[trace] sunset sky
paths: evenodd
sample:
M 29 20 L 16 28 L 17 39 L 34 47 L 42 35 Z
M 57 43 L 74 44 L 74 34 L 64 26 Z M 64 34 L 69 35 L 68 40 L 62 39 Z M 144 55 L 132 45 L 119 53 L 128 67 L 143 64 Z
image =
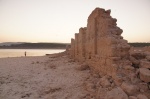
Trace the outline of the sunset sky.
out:
M 150 0 L 0 0 L 0 42 L 55 42 L 70 43 L 70 39 L 74 37 L 74 33 L 78 33 L 80 27 L 86 27 L 87 23 L 87 19 L 90 13 L 97 7 L 103 8 L 107 10 L 111 8 L 111 15 L 112 17 L 117 19 L 117 24 L 122 30 L 123 28 L 123 32 L 122 36 L 127 40 L 130 42 L 150 42 Z

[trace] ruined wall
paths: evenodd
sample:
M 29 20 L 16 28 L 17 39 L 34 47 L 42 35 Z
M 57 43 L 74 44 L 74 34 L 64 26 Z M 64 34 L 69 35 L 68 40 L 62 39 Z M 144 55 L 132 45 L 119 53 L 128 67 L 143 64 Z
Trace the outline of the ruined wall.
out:
M 94 73 L 92 74 L 98 74 L 99 75 L 94 75 L 95 78 L 92 86 L 91 83 L 91 79 L 89 79 L 90 83 L 86 85 L 87 90 L 89 89 L 90 94 L 94 93 L 92 97 L 97 97 L 93 99 L 98 99 L 104 97 L 106 97 L 103 99 L 126 99 L 130 98 L 140 99 L 139 96 L 142 99 L 150 99 L 150 47 L 146 47 L 141 49 L 133 48 L 132 47 L 130 51 L 130 47 L 121 35 L 123 31 L 123 30 L 118 27 L 116 23 L 117 19 L 111 17 L 110 14 L 111 10 L 105 10 L 100 8 L 96 8 L 90 15 L 88 18 L 87 28 L 80 28 L 78 33 L 75 34 L 75 40 L 71 39 L 71 45 L 70 54 L 72 58 L 80 62 L 87 63 L 82 65 L 81 66 L 83 71 L 88 65 L 92 71 L 93 69 Z M 96 91 L 90 91 L 94 84 L 94 86 L 97 86 L 92 89 Z M 92 87 L 89 87 L 90 84 Z M 97 84 L 96 82 L 97 79 Z M 108 89 L 110 90 L 105 90 Z M 143 96 L 140 95 L 142 94 Z
M 117 26 L 116 21 L 117 23 L 117 19 L 111 17 L 110 14 L 111 11 L 109 10 L 105 11 L 104 9 L 100 8 L 96 8 L 90 15 L 88 18 L 88 21 L 87 28 L 81 28 L 80 27 L 78 35 L 76 32 L 75 37 L 75 46 L 74 44 L 72 45 L 71 43 L 71 50 L 74 51 L 75 56 L 74 60 L 75 59 L 79 61 L 85 61 L 90 67 L 92 69 L 97 72 L 104 74 L 110 75 L 111 76 L 115 74 L 120 64 L 120 63 L 124 63 L 122 61 L 126 60 L 129 56 L 129 52 L 130 46 L 128 45 L 126 39 L 125 41 L 121 35 L 121 33 L 124 31 L 118 27 Z M 70 54 L 73 56 L 73 53 Z M 73 47 L 74 45 L 75 47 L 75 48 Z

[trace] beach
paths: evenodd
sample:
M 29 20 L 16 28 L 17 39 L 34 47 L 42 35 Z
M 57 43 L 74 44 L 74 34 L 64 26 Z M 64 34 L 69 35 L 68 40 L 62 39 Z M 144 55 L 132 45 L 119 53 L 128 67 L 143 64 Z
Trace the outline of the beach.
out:
M 55 55 L 41 56 L 20 57 L 4 58 L 0 58 L 0 99 L 83 99 L 87 94 L 87 93 L 83 86 L 84 81 L 89 77 L 89 70 L 86 70 L 82 71 L 78 69 L 77 69 L 81 64 L 75 62 L 66 55 L 58 54 L 53 54 Z

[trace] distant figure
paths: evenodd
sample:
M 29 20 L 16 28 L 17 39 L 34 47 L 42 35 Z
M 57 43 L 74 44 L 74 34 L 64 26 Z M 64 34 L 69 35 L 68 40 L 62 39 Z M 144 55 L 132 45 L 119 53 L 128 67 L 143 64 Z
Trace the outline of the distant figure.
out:
M 26 56 L 26 50 L 24 54 L 25 54 L 25 58 Z

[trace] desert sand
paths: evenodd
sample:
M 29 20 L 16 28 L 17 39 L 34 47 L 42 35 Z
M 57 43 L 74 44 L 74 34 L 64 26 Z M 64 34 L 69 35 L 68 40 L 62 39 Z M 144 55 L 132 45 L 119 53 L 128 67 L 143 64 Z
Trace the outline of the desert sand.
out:
M 81 71 L 77 68 L 81 65 L 77 63 L 76 63 L 65 55 L 58 55 L 60 54 L 56 55 L 43 56 L 31 57 L 23 57 L 5 58 L 1 58 L 0 61 L 0 99 L 80 99 L 86 96 L 87 92 L 84 90 L 83 83 L 85 79 L 89 76 L 89 70 Z

